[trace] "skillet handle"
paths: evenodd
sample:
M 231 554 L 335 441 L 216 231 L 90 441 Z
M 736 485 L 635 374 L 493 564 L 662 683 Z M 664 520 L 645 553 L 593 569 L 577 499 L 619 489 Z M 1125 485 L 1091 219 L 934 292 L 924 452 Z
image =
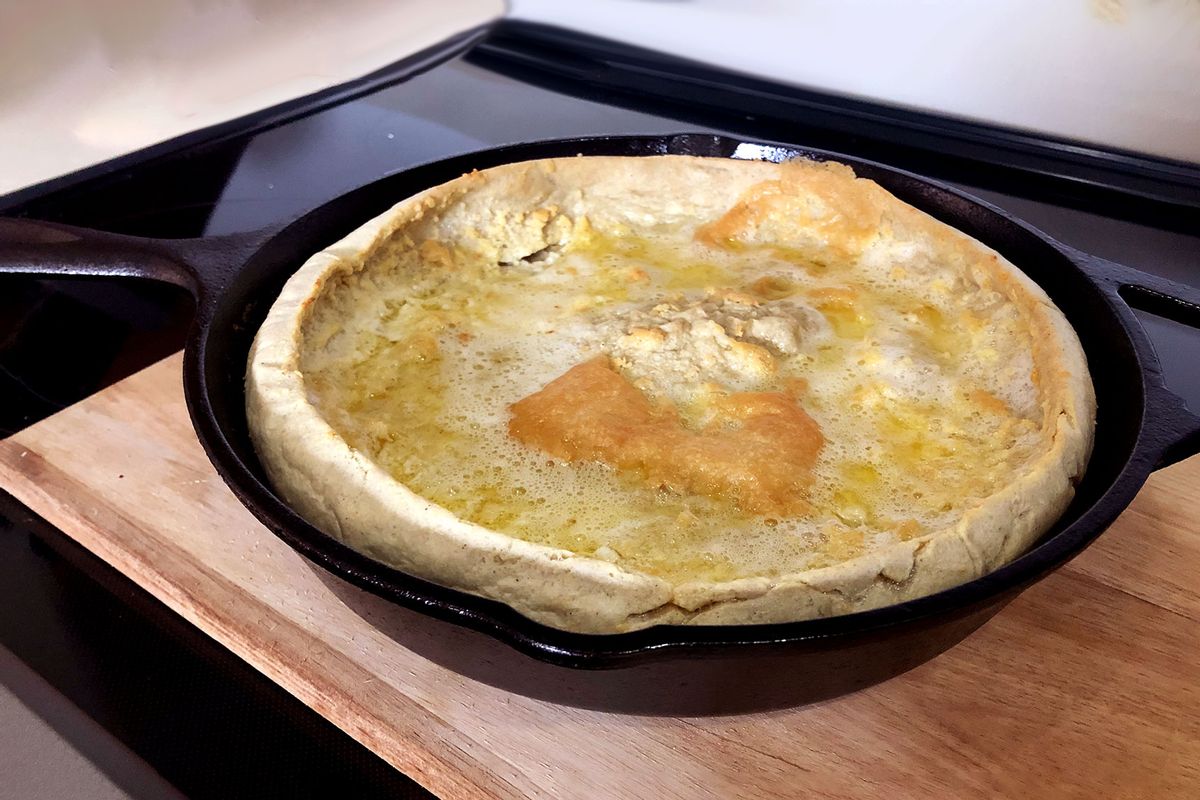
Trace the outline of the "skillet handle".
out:
M 202 310 L 209 305 L 248 259 L 274 233 L 275 229 L 226 236 L 189 239 L 152 239 L 117 234 L 30 219 L 0 218 L 0 273 L 54 277 L 112 277 L 148 279 L 181 287 L 191 293 Z
M 143 278 L 176 285 L 197 294 L 192 273 L 158 241 L 103 232 L 35 220 L 0 218 L 0 273 L 65 277 L 71 276 L 118 277 Z
M 1200 330 L 1200 289 L 1089 255 L 1078 253 L 1076 259 L 1087 272 L 1114 290 L 1116 298 L 1130 307 Z M 1157 428 L 1162 442 L 1162 451 L 1156 466 L 1163 467 L 1200 453 L 1200 416 L 1188 409 L 1185 400 L 1168 387 L 1160 373 L 1157 383 L 1147 398 L 1147 423 Z

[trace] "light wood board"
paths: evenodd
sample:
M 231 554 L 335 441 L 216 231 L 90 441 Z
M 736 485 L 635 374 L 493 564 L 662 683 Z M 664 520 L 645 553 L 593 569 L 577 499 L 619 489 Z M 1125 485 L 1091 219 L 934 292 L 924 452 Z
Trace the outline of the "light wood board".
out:
M 944 655 L 900 677 L 850 696 L 790 710 L 710 718 L 641 717 L 585 710 L 536 700 L 471 680 L 422 657 L 427 646 L 454 649 L 458 638 L 480 636 L 442 624 L 431 628 L 418 616 L 352 588 L 311 565 L 259 525 L 216 476 L 190 428 L 180 385 L 180 359 L 176 355 L 0 443 L 0 485 L 358 740 L 441 797 L 650 798 L 818 797 L 825 798 L 1200 798 L 1200 458 L 1160 471 L 1110 531 L 1073 563 L 1028 591 L 985 627 Z

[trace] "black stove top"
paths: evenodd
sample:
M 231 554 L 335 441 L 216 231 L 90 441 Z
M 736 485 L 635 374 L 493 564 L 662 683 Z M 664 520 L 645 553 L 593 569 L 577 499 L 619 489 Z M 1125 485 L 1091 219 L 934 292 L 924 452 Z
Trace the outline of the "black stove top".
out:
M 319 110 L 295 108 L 293 120 L 258 120 L 256 129 L 131 159 L 114 168 L 0 199 L 0 213 L 54 220 L 112 231 L 158 237 L 211 235 L 250 230 L 289 219 L 349 190 L 414 164 L 503 143 L 579 135 L 714 131 L 820 147 L 911 169 L 964 187 L 1079 249 L 1186 283 L 1200 285 L 1200 168 L 1043 140 L 787 89 L 584 37 L 508 22 L 475 48 L 401 82 Z M 303 794 L 313 780 L 338 780 L 356 796 L 421 794 L 408 781 L 11 499 L 4 496 L 0 526 L 0 641 L 188 795 Z M 80 280 L 39 280 L 0 276 L 0 436 L 10 434 L 180 348 L 192 310 L 187 295 L 165 286 Z M 1144 315 L 1173 386 L 1200 410 L 1200 343 L 1192 330 Z

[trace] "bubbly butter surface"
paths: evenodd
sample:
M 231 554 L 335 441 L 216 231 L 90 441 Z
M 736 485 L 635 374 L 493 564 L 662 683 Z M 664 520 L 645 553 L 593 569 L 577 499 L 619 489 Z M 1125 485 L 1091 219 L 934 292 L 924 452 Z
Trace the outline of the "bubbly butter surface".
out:
M 843 561 L 945 525 L 962 509 L 999 489 L 1044 446 L 1026 328 L 1016 308 L 984 284 L 910 277 L 903 268 L 865 268 L 852 259 L 837 265 L 813 262 L 797 251 L 735 242 L 719 228 L 696 235 L 652 229 L 588 231 L 561 247 L 501 265 L 445 242 L 426 242 L 422 268 L 398 272 L 371 287 L 373 315 L 339 333 L 346 341 L 310 359 L 303 372 L 310 399 L 338 434 L 412 490 L 466 520 L 515 537 L 607 560 L 679 583 L 787 574 Z M 713 467 L 741 477 L 707 483 L 599 448 L 578 457 L 536 435 L 513 435 L 514 411 L 563 375 L 599 358 L 647 404 L 649 418 L 669 417 L 678 428 L 662 447 L 679 449 L 708 430 L 733 442 Z M 750 424 L 720 416 L 732 397 L 787 397 L 814 426 L 812 458 L 757 463 L 770 446 L 737 447 L 736 439 Z M 764 483 L 762 497 L 785 496 L 804 501 L 755 502 L 745 481 Z

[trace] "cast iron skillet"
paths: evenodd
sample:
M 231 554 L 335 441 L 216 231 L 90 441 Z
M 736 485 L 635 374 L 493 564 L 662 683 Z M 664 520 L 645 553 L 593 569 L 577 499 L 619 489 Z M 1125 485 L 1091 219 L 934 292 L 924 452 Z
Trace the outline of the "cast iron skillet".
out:
M 281 228 L 245 236 L 183 240 L 139 239 L 26 220 L 0 220 L 0 273 L 142 277 L 183 286 L 195 296 L 197 311 L 184 359 L 184 385 L 194 427 L 214 466 L 242 502 L 275 534 L 329 572 L 420 614 L 393 609 L 400 621 L 378 623 L 429 657 L 488 682 L 555 700 L 626 710 L 698 713 L 786 705 L 839 694 L 882 680 L 935 656 L 980 626 L 1020 592 L 1083 550 L 1126 507 L 1154 469 L 1200 451 L 1200 420 L 1164 384 L 1158 360 L 1130 305 L 1200 328 L 1200 291 L 1077 252 L 992 206 L 937 183 L 875 163 L 793 146 L 746 142 L 712 135 L 683 134 L 659 137 L 604 137 L 523 144 L 454 157 L 398 173 L 341 196 Z M 1074 502 L 1060 521 L 1031 550 L 1011 564 L 967 584 L 891 607 L 827 619 L 757 626 L 663 626 L 616 636 L 564 633 L 530 621 L 504 605 L 422 581 L 353 551 L 300 518 L 269 486 L 248 437 L 243 400 L 243 378 L 250 341 L 284 282 L 307 257 L 405 197 L 468 172 L 514 161 L 576 154 L 637 156 L 667 154 L 778 161 L 799 157 L 840 160 L 901 198 L 999 251 L 1044 288 L 1077 330 L 1090 363 L 1099 405 L 1095 450 Z M 629 667 L 614 673 L 572 673 L 523 658 L 483 637 L 431 622 L 422 614 L 482 632 L 550 665 L 580 668 Z M 345 602 L 378 619 L 380 605 L 342 587 Z

